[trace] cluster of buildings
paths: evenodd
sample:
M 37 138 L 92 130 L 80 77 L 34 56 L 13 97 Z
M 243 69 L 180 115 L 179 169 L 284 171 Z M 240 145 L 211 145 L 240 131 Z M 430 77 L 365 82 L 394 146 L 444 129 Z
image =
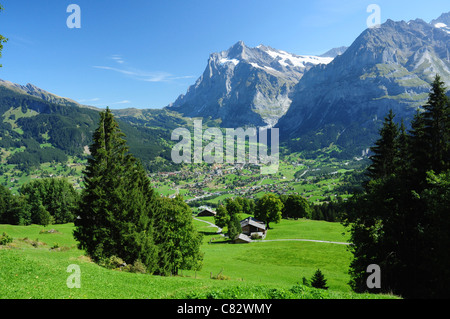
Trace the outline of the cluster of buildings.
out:
M 248 217 L 240 222 L 242 232 L 235 238 L 234 243 L 250 243 L 254 240 L 262 239 L 266 238 L 267 230 L 265 223 L 258 220 L 252 217 Z M 216 216 L 216 212 L 208 207 L 202 207 L 196 217 L 212 217 Z

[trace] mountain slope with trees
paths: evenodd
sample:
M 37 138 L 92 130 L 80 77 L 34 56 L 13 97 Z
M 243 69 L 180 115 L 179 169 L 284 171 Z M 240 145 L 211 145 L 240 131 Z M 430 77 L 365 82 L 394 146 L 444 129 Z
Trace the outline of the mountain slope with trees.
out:
M 389 113 L 380 132 L 380 138 L 372 149 L 374 153 L 368 172 L 369 180 L 364 186 L 364 191 L 352 198 L 346 214 L 346 225 L 350 226 L 353 258 L 350 268 L 351 284 L 355 291 L 367 291 L 366 278 L 366 268 L 371 264 L 380 265 L 382 286 L 379 292 L 392 292 L 407 298 L 449 298 L 450 260 L 449 246 L 450 210 L 450 122 L 450 103 L 445 93 L 447 89 L 440 77 L 436 75 L 428 100 L 424 107 L 424 112 L 417 113 L 408 132 L 393 123 L 394 113 Z

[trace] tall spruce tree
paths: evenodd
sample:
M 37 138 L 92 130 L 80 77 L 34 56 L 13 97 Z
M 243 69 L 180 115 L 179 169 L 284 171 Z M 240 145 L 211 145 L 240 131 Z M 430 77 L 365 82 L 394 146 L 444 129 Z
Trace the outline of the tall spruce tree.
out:
M 424 136 L 428 143 L 429 169 L 437 173 L 439 173 L 450 168 L 450 162 L 448 156 L 450 148 L 449 136 L 450 128 L 450 119 L 449 100 L 446 94 L 447 90 L 439 75 L 436 75 L 429 97 L 428 103 L 424 107 L 425 111 L 423 112 L 424 130 Z
M 368 175 L 373 179 L 380 178 L 384 178 L 394 173 L 396 167 L 396 163 L 398 155 L 398 141 L 399 131 L 398 126 L 394 121 L 395 116 L 392 110 L 390 110 L 384 121 L 383 126 L 380 131 L 380 138 L 370 150 L 375 154 L 370 157 L 372 163 L 368 169 Z
M 146 266 L 149 272 L 154 272 L 156 265 L 156 248 L 153 242 L 153 233 L 152 216 L 155 200 L 155 195 L 148 179 L 141 165 L 129 152 L 124 136 L 115 120 L 111 111 L 107 108 L 100 116 L 99 125 L 93 136 L 93 143 L 90 147 L 90 155 L 84 177 L 85 187 L 82 193 L 78 213 L 78 220 L 74 234 L 80 249 L 84 249 L 93 260 L 100 261 L 115 256 L 130 264 L 139 260 Z
M 448 112 L 449 107 L 443 84 L 438 75 L 432 85 L 429 100 L 422 113 L 418 112 L 411 124 L 411 130 L 408 135 L 403 124 L 396 138 L 386 139 L 385 131 L 395 131 L 390 114 L 386 120 L 375 149 L 378 156 L 371 166 L 370 178 L 362 194 L 356 194 L 349 202 L 344 224 L 351 227 L 351 250 L 353 257 L 349 271 L 351 278 L 350 284 L 355 291 L 367 291 L 366 279 L 368 275 L 365 270 L 369 264 L 378 264 L 382 271 L 382 288 L 376 292 L 392 292 L 407 298 L 424 298 L 449 296 L 448 271 L 450 264 L 448 226 L 450 222 L 448 202 L 447 197 L 449 193 L 449 167 L 448 148 L 450 132 Z M 384 170 L 383 159 L 393 158 L 379 155 L 391 153 L 380 150 L 391 149 L 394 144 L 397 153 L 394 157 L 392 170 Z

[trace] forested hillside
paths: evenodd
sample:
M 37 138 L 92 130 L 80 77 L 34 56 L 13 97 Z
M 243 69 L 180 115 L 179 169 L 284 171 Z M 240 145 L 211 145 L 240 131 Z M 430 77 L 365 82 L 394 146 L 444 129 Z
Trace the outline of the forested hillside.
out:
M 48 101 L 7 86 L 0 86 L 0 143 L 2 163 L 18 165 L 19 170 L 27 170 L 38 167 L 42 163 L 52 162 L 63 163 L 67 161 L 68 156 L 83 158 L 86 154 L 88 147 L 92 141 L 92 134 L 99 120 L 99 111 L 94 109 L 81 107 L 75 103 L 67 102 L 63 104 L 55 104 Z M 157 169 L 153 161 L 158 157 L 162 159 L 161 163 L 170 159 L 170 132 L 171 127 L 183 125 L 182 117 L 176 118 L 168 112 L 156 109 L 152 116 L 152 110 L 147 110 L 145 119 L 125 114 L 121 114 L 123 118 L 118 120 L 121 128 L 125 134 L 132 153 L 138 157 L 148 170 Z

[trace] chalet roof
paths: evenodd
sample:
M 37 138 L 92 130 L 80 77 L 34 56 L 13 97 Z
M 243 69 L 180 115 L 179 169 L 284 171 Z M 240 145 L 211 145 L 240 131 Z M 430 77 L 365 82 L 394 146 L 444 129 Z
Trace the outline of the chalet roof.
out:
M 259 229 L 266 230 L 266 227 L 264 223 L 255 219 L 251 217 L 250 217 L 246 219 L 245 219 L 240 222 L 241 226 L 242 227 L 246 227 L 244 226 L 250 225 L 255 227 Z
M 203 209 L 198 213 L 201 214 L 205 214 L 205 213 L 209 215 L 214 215 L 215 217 L 216 213 L 216 212 L 210 209 L 206 208 L 207 209 Z
M 235 241 L 238 242 L 251 243 L 252 241 L 250 237 L 244 234 L 240 234 L 236 237 Z

